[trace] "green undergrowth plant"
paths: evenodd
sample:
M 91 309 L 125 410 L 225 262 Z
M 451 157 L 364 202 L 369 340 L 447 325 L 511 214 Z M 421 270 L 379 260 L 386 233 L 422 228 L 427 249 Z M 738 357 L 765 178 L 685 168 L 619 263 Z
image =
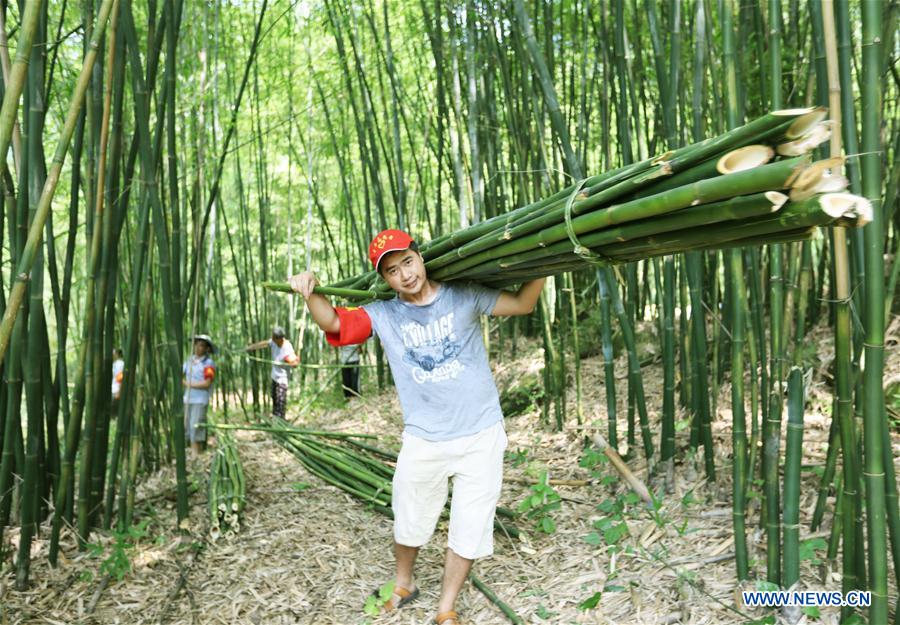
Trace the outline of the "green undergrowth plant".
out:
M 132 555 L 139 542 L 149 534 L 147 528 L 151 519 L 145 519 L 138 524 L 132 526 L 121 532 L 116 531 L 112 532 L 113 541 L 106 548 L 99 542 L 87 544 L 89 552 L 92 558 L 99 558 L 106 554 L 99 568 L 99 574 L 108 575 L 120 583 L 131 570 Z
M 378 589 L 377 595 L 373 593 L 367 596 L 363 609 L 364 613 L 369 617 L 373 618 L 378 616 L 381 612 L 383 607 L 391 598 L 394 593 L 395 581 L 392 580 L 380 586 Z M 370 623 L 372 619 L 368 618 L 365 623 Z
M 554 488 L 549 485 L 548 471 L 543 471 L 540 476 L 538 484 L 530 486 L 530 494 L 518 505 L 518 511 L 525 514 L 529 519 L 534 521 L 536 529 L 540 532 L 551 534 L 556 531 L 556 525 L 551 515 L 553 511 L 560 509 L 561 505 L 561 498 Z

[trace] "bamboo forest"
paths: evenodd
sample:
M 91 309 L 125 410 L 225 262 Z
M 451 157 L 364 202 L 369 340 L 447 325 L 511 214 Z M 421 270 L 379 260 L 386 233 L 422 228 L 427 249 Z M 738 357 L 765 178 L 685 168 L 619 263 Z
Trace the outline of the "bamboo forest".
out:
M 0 368 L 0 624 L 555 624 L 900 624 L 900 7 L 898 0 L 5 0 L 0 3 Z

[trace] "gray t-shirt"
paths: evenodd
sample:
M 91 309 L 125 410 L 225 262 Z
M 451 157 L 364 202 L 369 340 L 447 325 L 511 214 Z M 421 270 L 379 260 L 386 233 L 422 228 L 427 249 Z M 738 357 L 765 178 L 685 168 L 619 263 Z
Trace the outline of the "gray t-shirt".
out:
M 435 299 L 427 305 L 415 305 L 398 299 L 374 302 L 363 307 L 371 319 L 373 331 L 381 340 L 391 368 L 404 416 L 405 430 L 415 436 L 432 441 L 445 441 L 474 434 L 503 420 L 498 396 L 481 335 L 480 315 L 491 313 L 501 292 L 476 285 L 441 283 Z

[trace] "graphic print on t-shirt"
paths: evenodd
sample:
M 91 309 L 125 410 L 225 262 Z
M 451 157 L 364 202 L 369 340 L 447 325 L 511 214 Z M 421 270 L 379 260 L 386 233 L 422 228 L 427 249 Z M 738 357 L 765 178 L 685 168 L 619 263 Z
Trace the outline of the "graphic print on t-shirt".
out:
M 401 324 L 400 334 L 404 344 L 404 361 L 412 366 L 412 377 L 419 385 L 428 382 L 439 382 L 456 377 L 466 367 L 455 357 L 460 353 L 462 346 L 454 330 L 454 312 L 449 312 L 438 319 L 426 325 L 413 321 Z

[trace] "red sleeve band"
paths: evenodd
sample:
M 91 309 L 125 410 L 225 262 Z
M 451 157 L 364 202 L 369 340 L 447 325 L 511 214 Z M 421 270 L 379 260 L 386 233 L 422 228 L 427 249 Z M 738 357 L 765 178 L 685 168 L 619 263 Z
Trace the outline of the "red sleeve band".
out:
M 215 368 L 212 366 L 207 366 L 204 368 L 203 375 L 205 380 L 212 380 L 215 375 Z
M 372 326 L 371 319 L 364 309 L 356 307 L 349 308 L 337 307 L 336 311 L 340 321 L 340 329 L 338 333 L 326 333 L 326 340 L 333 346 L 339 346 L 359 344 L 363 343 L 372 335 Z

